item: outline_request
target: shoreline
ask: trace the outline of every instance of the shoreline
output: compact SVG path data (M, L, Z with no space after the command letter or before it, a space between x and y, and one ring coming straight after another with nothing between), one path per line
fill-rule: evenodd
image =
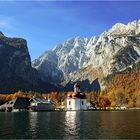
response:
M128 109L95 109L81 110L53 110L39 111L27 111L29 110L25 111L15 111L18 112L81 112L82 111L87 112L91 111L92 112L96 111L94 112L111 112L115 111L113 112L118 111L124 112L127 111L140 111L140 108L130 108ZM0 113L1 112L7 113L8 112L2 111L0 109ZM14 112L15 113L13 110L12 114Z

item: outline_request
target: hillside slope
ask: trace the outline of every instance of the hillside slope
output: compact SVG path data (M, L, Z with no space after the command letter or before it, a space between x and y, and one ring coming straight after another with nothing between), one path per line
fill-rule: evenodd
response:
M26 40L25 40L21 38L11 38L4 36L4 35L1 31L0 33L0 67L1 65L0 72L0 93L7 93L14 92L18 90L33 90L38 91L48 89L48 90L52 88L52 89L55 87L50 84L41 80L39 75L36 69L32 68L31 63L31 61L28 49Z
M126 69L131 68L140 60L140 20L131 22L126 25L119 23L115 24L112 28L107 31L103 32L100 36L96 36L89 38L82 38L78 37L70 39L65 42L61 44L56 45L54 49L47 51L41 56L37 59L32 62L32 66L43 76L46 81L50 80L56 85L62 85L65 87L68 83L78 81L83 81L88 80L90 84L98 77L102 88L105 86L102 82L102 79L107 76L118 72L123 71Z

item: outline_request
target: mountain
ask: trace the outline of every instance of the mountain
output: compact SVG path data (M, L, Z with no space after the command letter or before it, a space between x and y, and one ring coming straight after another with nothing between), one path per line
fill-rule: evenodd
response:
M38 90L36 91L42 90L46 88L46 90L52 87L53 90L54 86L47 82L46 83L41 80L39 75L36 69L32 68L31 64L31 60L27 46L27 41L21 38L11 38L4 36L4 35L1 31L0 33L0 76L0 93L7 93L14 92L18 90Z
M112 28L104 32L100 35L89 38L82 38L78 37L70 39L63 43L56 45L54 49L47 51L41 56L37 59L32 62L32 65L39 73L45 80L50 80L53 84L57 85L61 85L65 87L71 83L78 81L87 81L91 86L94 80L98 80L102 89L106 87L103 79L109 75L125 70L129 68L132 69L139 66L140 56L140 20L137 21L134 21L127 24L127 25L120 23L115 24Z

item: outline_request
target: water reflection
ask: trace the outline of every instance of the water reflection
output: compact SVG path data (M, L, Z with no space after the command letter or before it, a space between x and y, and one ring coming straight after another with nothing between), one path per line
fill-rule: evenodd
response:
M125 112L121 112L117 111L119 112L100 112L99 115L99 137L101 138L118 139L122 139L132 138L130 139L136 138L140 138L140 134L138 130L140 129L140 126L138 124L140 123L140 119L137 117L140 112L130 112L132 111ZM135 117L134 115L135 113Z
M31 134L31 138L51 138L51 129L53 121L51 116L50 117L51 113L49 112L31 112L30 115L30 130L29 130ZM54 121L56 120L55 118ZM53 129L55 129L54 127Z
M31 112L29 115L30 121L29 122L30 128L29 129L30 133L34 136L36 136L37 132L37 128L38 124L37 126L38 120L38 113L36 112ZM32 138L33 138L33 137L32 136Z
M0 138L3 139L10 139L8 138L15 139L95 139L93 138L100 139L105 139L103 138L110 139L120 139L124 138L125 139L129 138L133 139L140 138L140 131L139 133L140 127L140 111L111 112L78 111L68 111L66 112L34 112L26 113L22 112L16 113L0 113Z
M75 111L67 111L65 115L65 129L64 127L65 131L65 134L64 139L70 139L68 138L73 139L78 139L79 137L78 133L79 134L80 125L80 121L78 117L77 116L77 112Z

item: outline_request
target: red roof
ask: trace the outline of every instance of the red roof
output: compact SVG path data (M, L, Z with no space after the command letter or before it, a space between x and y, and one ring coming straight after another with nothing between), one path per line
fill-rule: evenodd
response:
M81 99L85 99L86 97L84 93L71 92L68 92L67 97L67 98L71 99L70 98L74 99L78 98Z

